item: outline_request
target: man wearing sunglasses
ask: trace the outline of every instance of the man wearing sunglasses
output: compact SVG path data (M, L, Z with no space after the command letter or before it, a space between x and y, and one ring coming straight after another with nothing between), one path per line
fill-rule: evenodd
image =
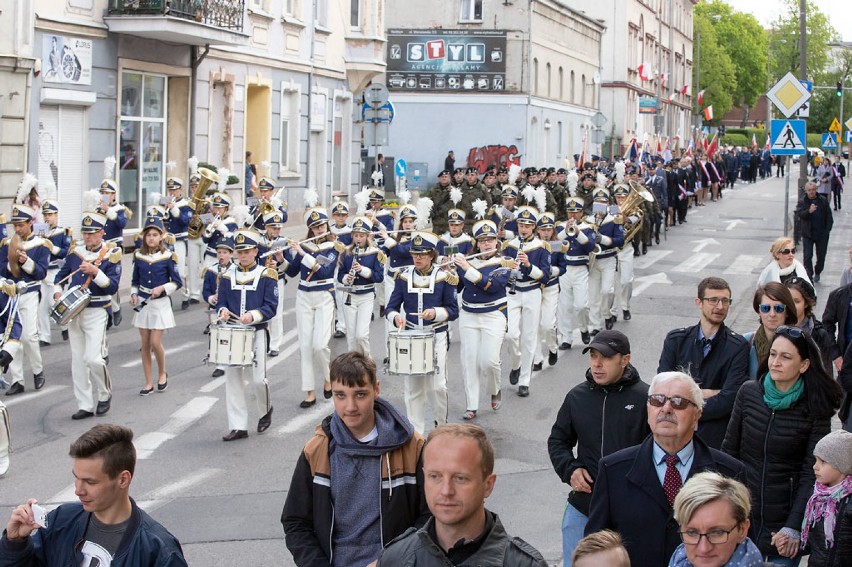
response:
M817 193L817 186L813 181L805 184L805 194L797 204L796 213L800 220L802 240L804 251L804 265L811 282L818 283L824 266L830 233L833 225L833 216L826 196ZM813 262L814 248L816 249L816 263Z
M705 402L698 428L698 435L711 447L720 449L738 390L748 377L748 342L724 324L730 308L731 292L729 285L723 278L707 277L699 283L697 296L694 302L700 313L700 319L697 325L671 330L665 338L657 373L683 370L692 375L701 388Z
M700 420L704 403L701 387L688 375L681 372L666 372L655 375L651 383L647 401L648 421L652 434L639 445L620 450L601 459L591 503L589 520L585 530L586 535L607 528L621 533L633 567L667 565L671 556L680 543L679 528L673 517L673 501L682 486L691 476L704 471L715 471L727 477L745 481L745 467L741 462L709 446L694 434Z

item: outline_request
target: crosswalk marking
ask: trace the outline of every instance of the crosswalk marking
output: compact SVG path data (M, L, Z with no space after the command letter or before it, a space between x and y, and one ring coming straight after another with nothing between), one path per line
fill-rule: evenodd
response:
M69 386L57 385L47 385L40 390L31 392L27 391L22 395L18 395L12 398L7 397L3 400L6 407L11 407L24 402L30 401L35 399L67 388Z
M275 430L274 436L278 436L290 434L298 431L307 426L318 421L320 417L327 414L331 411L329 406L325 404L323 399L318 399L318 403L313 409L290 420Z
M722 273L727 274L735 274L746 275L750 274L762 264L764 263L766 257L755 255L738 255L731 265Z
M638 258L634 261L634 268L639 269L646 269L655 263L661 260L673 252L670 250L666 250L650 249L645 255Z
M137 504L148 513L172 501L177 497L193 486L207 481L222 473L223 469L207 468L203 468L181 478L176 481L160 487L146 494L140 499L137 500Z
M199 341L191 341L165 351L166 356L170 356L181 351L190 349L203 343ZM141 356L135 359L125 363L120 366L122 368L130 368L138 366L142 364Z
M675 272L688 273L696 273L705 268L721 255L718 253L713 253L702 252L693 254L671 270Z
M168 422L159 430L143 434L135 439L134 444L137 450L137 459L148 459L160 445L185 431L191 424L200 419L218 402L218 398L206 396L200 396L192 399L172 414Z

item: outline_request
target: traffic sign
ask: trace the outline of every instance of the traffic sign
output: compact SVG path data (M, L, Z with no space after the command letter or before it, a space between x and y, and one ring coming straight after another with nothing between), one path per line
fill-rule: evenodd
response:
M841 125L837 118L835 117L832 122L828 129L829 129L830 132L840 132L841 130Z
M811 96L806 87L791 73L789 72L768 91L767 96L784 115L788 118L794 114Z
M407 169L407 162L403 159L400 158L395 160L395 172L398 177L405 177Z
M852 130L847 130L846 133L846 142L848 143L852 143Z
M837 149L837 142L836 135L831 133L822 133L822 140L821 144L824 149Z
M845 122L845 125L847 129L848 130L852 130L852 117Z
M772 120L770 128L770 136L772 140L770 150L772 155L805 155L806 125L805 120Z
M364 101L374 107L380 107L386 103L389 95L387 87L381 83L373 83L367 87L364 92Z
M810 111L810 99L802 104L796 112L796 116L799 118L808 118ZM800 80L800 83L806 87L809 93L813 94L813 82L805 80Z

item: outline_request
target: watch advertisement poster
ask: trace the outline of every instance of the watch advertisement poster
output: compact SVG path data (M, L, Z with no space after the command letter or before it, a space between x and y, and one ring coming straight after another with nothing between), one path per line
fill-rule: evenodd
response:
M43 82L48 83L55 83L85 85L91 85L92 75L92 56L93 40L47 34L43 38L42 60L43 68Z

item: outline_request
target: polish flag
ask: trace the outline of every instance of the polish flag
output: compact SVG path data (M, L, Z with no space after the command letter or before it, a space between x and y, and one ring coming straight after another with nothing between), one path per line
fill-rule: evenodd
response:
M669 76L665 73L661 73L660 76L661 84L661 88L664 89L665 88L668 77Z
M752 148L757 148L758 146L756 139L756 136L753 132L753 135L751 143Z
M652 72L652 65L646 62L641 63L637 69L641 81L646 81L650 80Z
M681 95L686 96L687 93L689 88L688 85L685 85L681 88L680 93Z
M710 105L703 110L703 113L706 121L711 121L713 118L713 109L712 105Z
M700 106L704 105L703 104L704 94L706 90L706 89L698 92L697 97L697 104Z

